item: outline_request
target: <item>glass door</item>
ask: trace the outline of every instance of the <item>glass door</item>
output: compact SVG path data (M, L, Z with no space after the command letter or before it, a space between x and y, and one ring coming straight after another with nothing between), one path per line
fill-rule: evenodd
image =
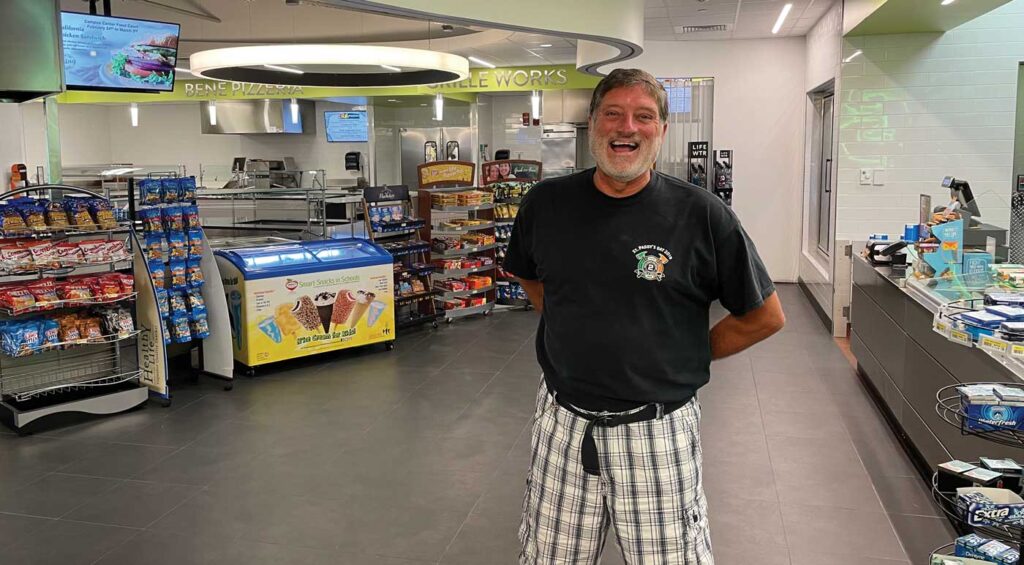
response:
M833 128L834 96L830 93L822 97L821 104L821 135L820 144L821 150L818 156L818 170L820 175L817 216L817 248L826 255L831 256L833 246L832 231L832 215L833 177L832 173L833 151Z

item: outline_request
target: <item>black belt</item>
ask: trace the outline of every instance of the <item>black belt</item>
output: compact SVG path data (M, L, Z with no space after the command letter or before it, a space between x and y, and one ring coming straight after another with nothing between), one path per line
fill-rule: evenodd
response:
M581 455L584 471L588 474L600 477L600 467L596 443L593 437L593 428L597 426L609 428L627 424L652 420L660 418L686 405L689 401L666 404L654 403L646 404L638 411L626 414L595 415L581 411L549 389L549 394L553 395L557 404L572 413L587 420L581 447Z

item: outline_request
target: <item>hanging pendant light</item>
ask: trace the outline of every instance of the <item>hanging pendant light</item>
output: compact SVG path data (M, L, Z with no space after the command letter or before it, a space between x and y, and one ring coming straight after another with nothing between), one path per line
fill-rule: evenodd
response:
M299 124L299 105L296 99L292 97L290 104L291 120L292 124Z
M132 101L129 108L130 112L131 126L134 127L138 127L139 121L139 111L138 104Z
M469 61L463 57L438 51L371 45L327 44L291 44L287 45L264 45L224 48L198 52L190 56L190 72L196 76L211 79L275 85L341 87L382 87L439 84L462 80L469 77Z
M539 119L541 116L541 100L540 91L534 90L531 95L531 117L534 119Z
M217 126L217 113L216 100L209 101L208 108L209 122L211 126Z
M434 115L433 119L436 121L442 121L443 117L444 101L442 94L438 93L435 97L434 104Z

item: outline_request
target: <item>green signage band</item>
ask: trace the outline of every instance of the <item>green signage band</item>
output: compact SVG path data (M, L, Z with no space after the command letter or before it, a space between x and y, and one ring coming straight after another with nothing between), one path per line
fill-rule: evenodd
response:
M429 86L377 88L339 88L267 85L226 81L192 80L177 80L172 92L153 94L77 91L67 91L57 96L58 102L91 104L106 103L148 103L214 100L231 100L296 98L313 99L359 96L430 96L440 93L447 97L472 101L477 93L543 90L593 89L601 78L578 72L573 65L549 65L543 66L472 69L470 77L463 81Z

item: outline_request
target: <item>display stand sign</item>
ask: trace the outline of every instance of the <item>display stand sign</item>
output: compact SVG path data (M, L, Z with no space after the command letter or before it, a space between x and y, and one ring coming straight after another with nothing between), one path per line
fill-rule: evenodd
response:
M522 181L537 181L541 179L542 163L538 161L526 160L497 160L484 163L481 168L482 177L480 185L487 185L499 182Z
M209 336L200 341L201 353L201 368L203 372L224 379L233 379L234 367L230 318L222 280L219 276L211 276L219 272L215 257L203 230L203 249L200 265L201 272L209 274L201 288L201 293L207 309L207 317L209 329Z
M131 232L134 262L134 278L136 290L136 324L140 332L137 344L141 383L149 387L151 391L165 400L169 399L167 376L168 369L162 322L152 277L146 258L142 251L143 247L134 231Z
M418 165L418 176L421 188L460 186L470 186L474 183L475 173L475 164L471 162L457 161L437 161Z
M689 173L689 182L702 188L707 189L709 188L708 180L709 156L710 151L709 142L703 141L698 142L689 142L688 147Z
M377 187L368 187L363 189L363 197L365 201L370 203L377 202L406 201L410 200L409 190L406 185L385 186Z

